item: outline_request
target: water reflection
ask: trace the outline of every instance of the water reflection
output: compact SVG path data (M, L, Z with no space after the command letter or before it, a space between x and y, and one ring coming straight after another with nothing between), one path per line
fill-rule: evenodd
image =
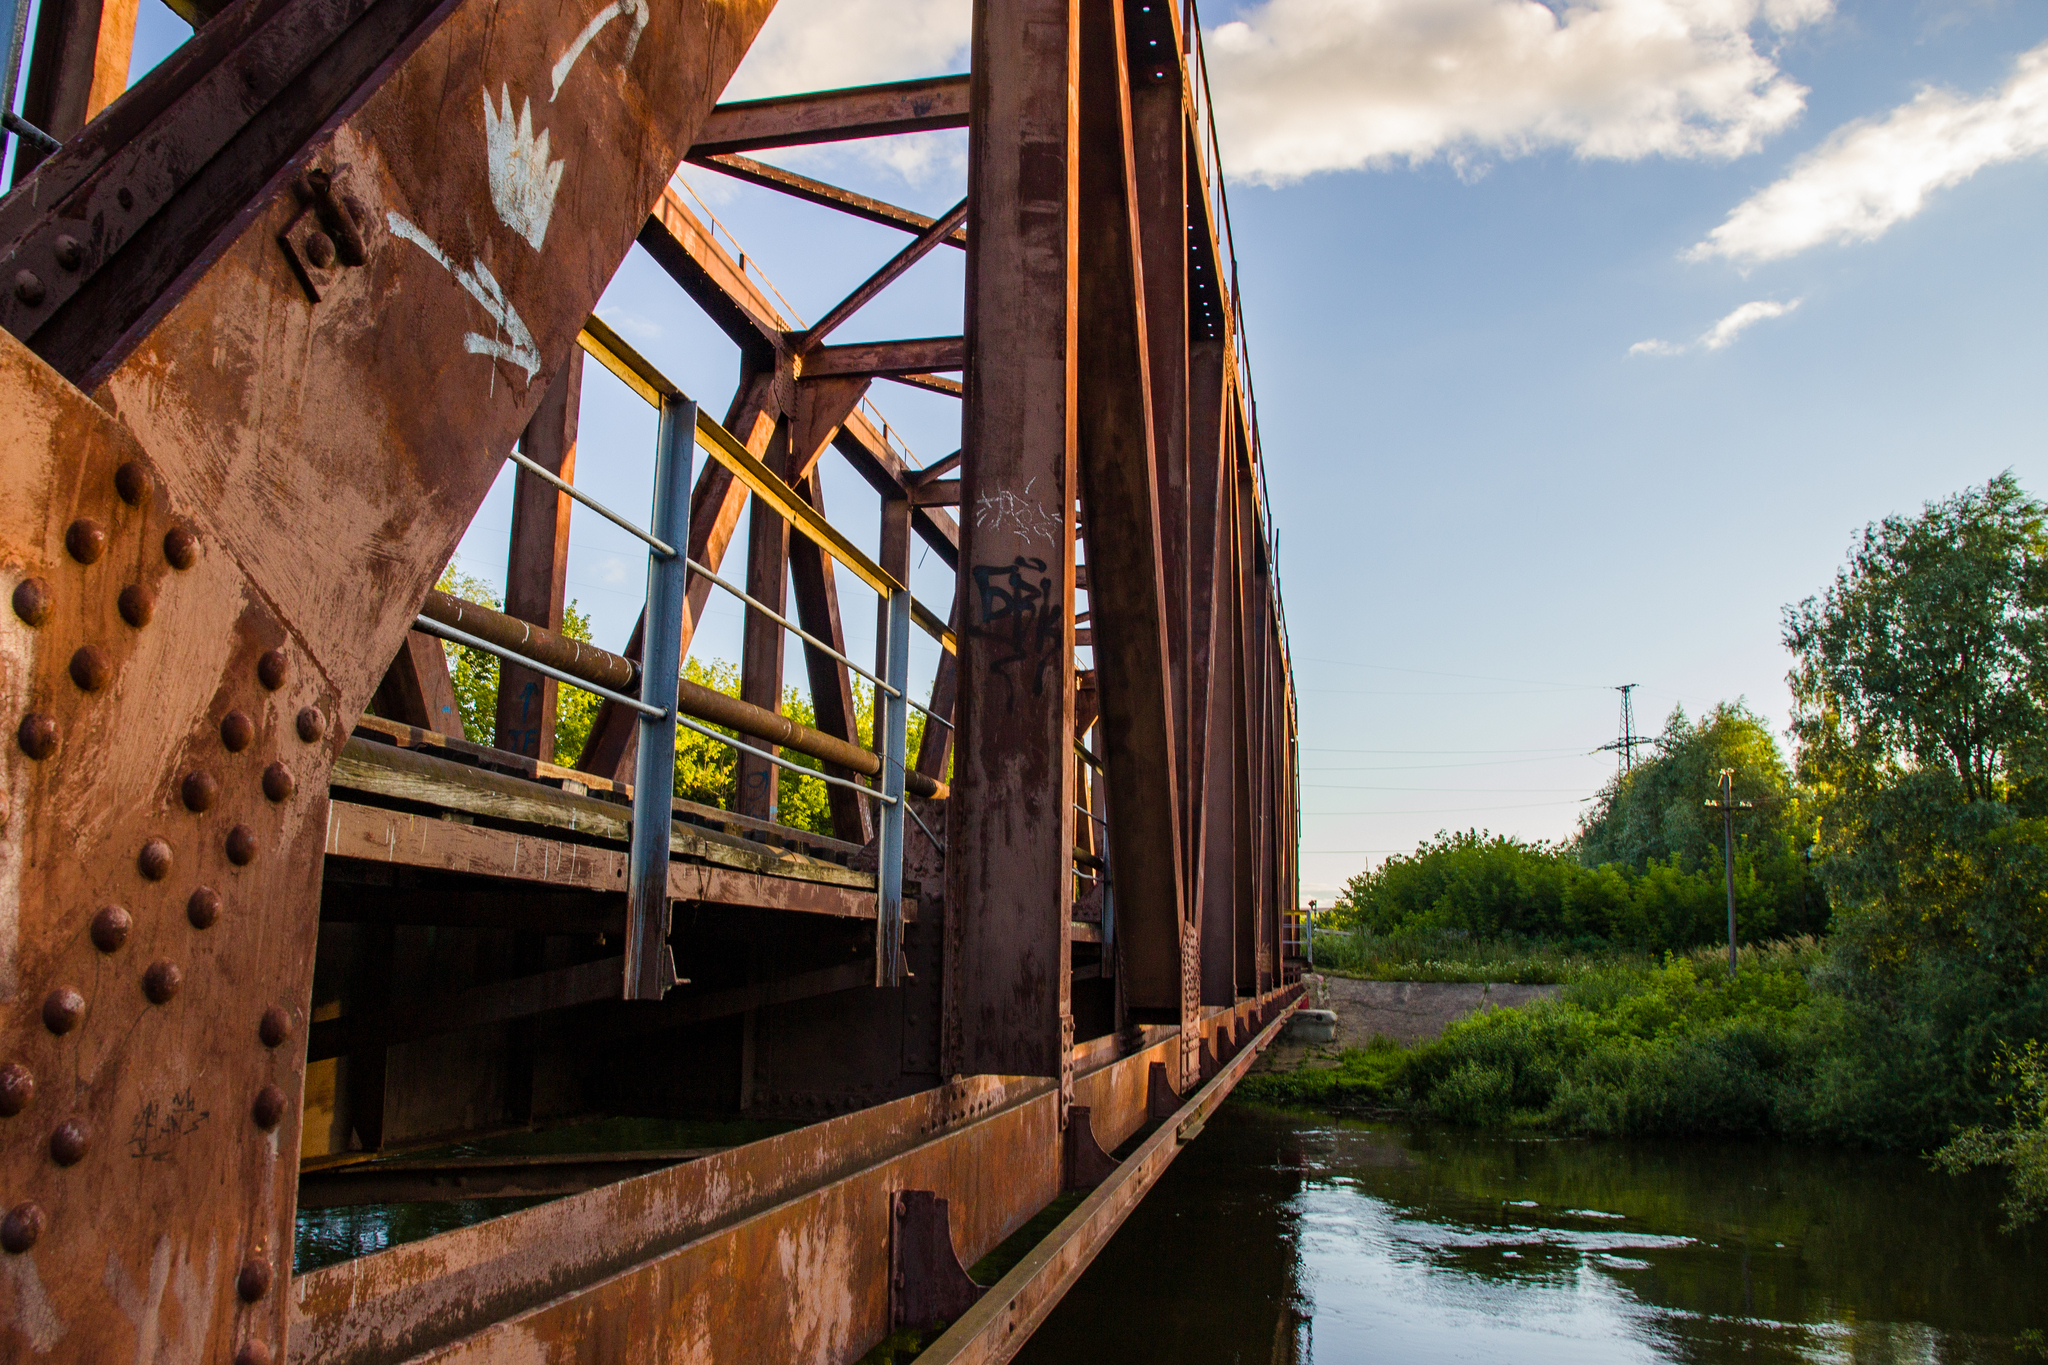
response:
M1912 1159L1752 1145L1635 1145L1424 1134L1230 1105L1181 1156L1019 1358L1044 1365L1081 1358L1207 1362L1698 1362L1985 1362L2016 1361L2015 1335L2048 1328L2048 1238L1999 1235L1994 1183L1951 1181Z

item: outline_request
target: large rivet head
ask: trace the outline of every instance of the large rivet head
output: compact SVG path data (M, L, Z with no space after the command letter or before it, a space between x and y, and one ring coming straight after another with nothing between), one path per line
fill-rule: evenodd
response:
M202 812L212 807L218 799L219 787L218 782L210 773L195 771L187 775L181 784L180 793L183 804L192 812Z
M100 909L93 918L90 929L90 937L95 947L102 953L110 954L119 950L126 943L132 928L132 916L120 905L109 905Z
M0 1117L13 1117L26 1109L33 1099L35 1088L33 1073L25 1066L17 1062L0 1067Z
M289 661L282 649L272 649L264 653L259 659L257 665L258 679L265 688L274 691L282 687L289 677Z
M304 249L307 260L316 268L325 269L332 266L336 256L336 247L333 239L323 232L316 230L309 233L304 242Z
M104 552L107 540L106 529L98 522L88 518L81 518L71 523L66 532L65 542L67 550L74 559L83 564L91 564L98 560Z
M153 480L147 468L137 461L124 462L115 472L116 491L122 500L132 506L141 507L147 503L153 491Z
M166 561L176 570L188 570L197 562L199 547L198 537L186 527L175 527L166 533L163 544Z
M161 881L170 873L173 863L173 853L168 843L160 839L152 839L145 843L138 856L137 867L143 876L152 881Z
M149 966L144 975L142 985L145 996L154 1004L163 1005L175 997L182 983L182 971L175 963L165 959L158 959Z
M91 1127L83 1118L73 1118L60 1125L52 1135L49 1144L50 1157L57 1165L67 1167L77 1164L87 1153L91 1139Z
M19 618L31 627L40 627L48 620L52 607L52 596L48 582L40 577L30 577L18 584L12 596L13 609Z
M268 1260L258 1256L251 1256L242 1266L237 1277L237 1292L244 1301L253 1303L263 1298L271 1287L273 1272Z
M282 1007L274 1005L265 1009L259 1020L259 1039L266 1048L277 1048L291 1038L291 1027L289 1015Z
M20 748L30 759L39 760L47 758L57 747L59 736L59 727L54 717L40 713L30 713L23 718L17 730L17 740Z
M277 1127L285 1114L286 1098L282 1089L273 1084L261 1087L253 1102L251 1112L252 1118L259 1128L268 1131Z
M47 1227L48 1217L40 1206L32 1202L22 1202L12 1207L0 1222L0 1247L10 1254L23 1254L33 1247Z
M140 628L148 624L153 616L155 597L149 589L139 584L132 584L122 589L117 599L117 606L122 619L132 627Z
M302 741L308 743L318 742L324 735L326 726L324 717L319 709L310 706L301 709L296 718L296 730Z
M244 1343L238 1350L234 1358L234 1365L272 1365L273 1359L271 1349L265 1342L252 1339Z
M39 306L44 301L46 294L45 286L33 272L23 269L15 276L14 291L17 298L24 304L31 307Z
M73 681L82 691L95 692L104 688L111 679L113 668L112 663L105 651L97 646L87 645L74 652L69 664L69 672Z
M262 786L265 796L274 803L280 803L288 799L295 791L295 781L289 769L282 762L273 762L265 768L262 778Z
M255 724L248 715L238 710L232 710L223 717L220 726L220 733L223 744L230 752L240 752L253 743L255 736Z
M45 998L42 1007L42 1018L46 1027L52 1034L61 1035L68 1033L77 1027L86 1010L86 1000L75 987L61 986L50 991Z
M59 266L66 271L75 271L81 268L84 257L82 245L75 236L68 234L59 234L53 241L53 255Z
M222 898L216 890L201 885L191 893L186 905L187 918L194 928L205 930L217 922L222 910Z
M258 850L256 834L246 825L236 825L230 831L225 842L225 851L230 861L240 867L254 861Z

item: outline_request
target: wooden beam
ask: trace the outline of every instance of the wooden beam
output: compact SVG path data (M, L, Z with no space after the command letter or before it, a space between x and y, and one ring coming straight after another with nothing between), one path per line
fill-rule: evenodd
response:
M965 364L965 342L961 336L895 340L822 347L801 357L800 377L811 378L833 375L870 375L885 376L962 369Z
M691 156L690 161L735 178L872 222L918 235L933 225L934 218L736 154L722 154L704 157ZM964 250L967 237L963 229L957 229L944 238L944 244Z
M698 159L729 153L963 127L967 125L969 77L964 74L720 104L703 121L689 155Z

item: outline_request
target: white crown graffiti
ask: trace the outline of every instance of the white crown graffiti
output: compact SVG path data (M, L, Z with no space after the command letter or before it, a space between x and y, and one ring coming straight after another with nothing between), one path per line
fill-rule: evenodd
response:
M526 239L536 251L542 247L566 162L549 160L549 132L545 130L533 135L530 99L523 99L515 125L508 87L501 85L502 112L494 108L486 88L483 93L490 190L493 204L502 221Z

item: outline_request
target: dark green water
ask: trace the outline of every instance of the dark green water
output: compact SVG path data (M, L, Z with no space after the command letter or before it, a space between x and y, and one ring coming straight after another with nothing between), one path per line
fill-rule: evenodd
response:
M2048 1331L2048 1236L1999 1234L1996 1181L1956 1181L1911 1158L1734 1144L1619 1144L1432 1134L1233 1104L1206 1125L1017 1359L1027 1365L1120 1360L1197 1365L1501 1362L1505 1365L1602 1365L1625 1362L1774 1365L1778 1362L2002 1362L2038 1359L2020 1333Z

